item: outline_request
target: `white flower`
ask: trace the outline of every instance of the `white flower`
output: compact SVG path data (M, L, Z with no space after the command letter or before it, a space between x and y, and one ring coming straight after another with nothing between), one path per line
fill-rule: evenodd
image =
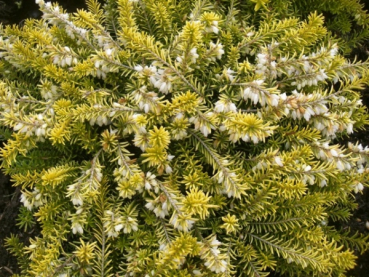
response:
M21 196L20 200L23 204L28 210L32 210L33 206L31 202L27 199L26 195L22 193Z
M210 244L211 247L217 247L222 244L220 241L218 241L216 236L214 236L211 241Z
M260 54L257 54L257 58L258 64L259 64L263 65L267 63L267 55L262 53L258 53Z
M83 234L83 229L81 224L77 223L73 223L72 226L72 230L73 234L78 234L76 233Z
M209 127L205 125L204 125L200 127L200 130L205 137L209 136L207 135L210 134L211 130L210 127Z
M214 111L218 113L225 112L237 112L237 108L235 104L230 101L226 99L221 99L215 103L215 106Z
M156 176L150 172L147 172L146 174L145 181L145 185L144 183L145 189L150 190L154 187L157 188Z
M332 57L336 56L338 52L338 48L336 44L330 49L330 56Z
M164 251L167 247L167 245L162 243L162 244L159 245L159 249L160 251Z
M274 94L270 94L269 98L267 99L270 101L270 105L276 107L278 106L279 100L280 99L279 95Z
M259 142L259 138L255 135L252 135L251 139L255 145L256 144Z
M156 206L153 211L156 215L156 216L161 218L165 218L166 215L168 215L168 210L162 208L162 206Z
M92 127L95 123L99 125L99 126L106 125L110 122L109 121L107 117L105 116L99 116L96 118L91 118L91 120L89 122Z
M80 194L79 193L75 193L73 196L72 201L73 205L78 206L76 205L82 206L83 204L83 200Z
M114 229L117 233L118 232L123 228L123 224L119 224L115 226Z
M213 33L218 34L219 30L218 25L218 21L212 21L211 25L205 28L205 31L208 33L215 32Z
M336 164L337 168L341 171L345 170L345 166L341 160L337 161Z
M167 94L171 89L171 84L170 82L166 82L161 80L158 80L154 85L155 87L159 89L159 91L165 94Z
M113 49L106 49L105 52L107 56L111 56L113 51L111 50Z
M166 165L165 170L165 171L167 174L171 174L173 170L172 169L169 165Z
M229 68L228 68L226 72L226 75L228 79L232 82L234 80L234 76L231 74L233 74L236 72L234 71Z
M143 67L141 65L138 65L134 66L134 69L139 72L142 72L143 71Z
M358 193L363 191L364 187L362 184L363 183L358 182L360 183L357 183L357 184L354 188L355 193Z
M320 182L319 186L322 187L328 186L327 185L327 181L323 179L320 181Z
M283 167L283 163L280 156L276 156L274 159L276 164L280 166L281 167Z
M24 127L23 123L17 123L13 128L14 131L17 131L23 128Z
M159 91L165 94L166 94L171 91L172 87L172 85L169 79L170 75L166 74L165 70L159 69L161 70L157 70L157 72L151 73L149 74L151 75L149 79L154 86L155 87L159 89ZM145 66L145 69L142 71L147 71Z
M338 154L336 150L335 149L331 149L330 152L333 157L338 157Z
M210 49L209 51L213 53L217 58L217 59L221 59L222 55L226 52L223 49L223 45L220 43L215 44L212 42L210 42ZM215 58L210 58L214 61L215 61Z
M151 190L152 186L151 186L150 182L146 181L145 182L145 189L147 190Z
M193 48L190 50L191 60L192 63L196 63L197 58L199 58L199 55L197 53L197 48Z
M150 210L153 211L155 207L152 202L147 202L149 203L146 203L145 207Z
M46 133L45 129L44 129L40 127L41 128L37 128L35 132L36 136L40 137L45 135Z
M223 101L219 101L221 100L217 101L215 106L214 110L219 113L224 111L225 107L225 103L224 105Z
M352 134L353 132L353 124L352 123L348 123L347 126L346 130L348 134Z
M81 214L84 210L83 207L78 207L76 211L76 215L77 215Z
M225 272L225 271L227 267L227 262L224 260L216 260L212 263L211 264L208 260L204 265L211 269L210 270L218 274L218 273Z

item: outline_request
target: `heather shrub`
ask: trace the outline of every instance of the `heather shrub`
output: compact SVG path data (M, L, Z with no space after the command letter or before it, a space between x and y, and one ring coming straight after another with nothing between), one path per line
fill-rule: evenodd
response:
M268 8L266 0L252 0L247 3L253 9L245 9L240 1L210 1L130 0L108 1L102 8L96 0L87 0L88 8L69 15L58 5L36 0L43 14L42 20L27 20L22 27L2 27L0 45L0 120L7 142L1 150L1 168L22 191L19 223L25 230L39 224L41 231L25 246L13 235L7 242L9 248L19 259L23 276L265 276L274 271L285 276L345 276L345 272L355 266L355 253L367 250L367 237L334 227L333 223L348 219L356 207L355 194L361 192L367 183L369 149L357 143L339 144L337 139L348 136L368 123L368 115L360 99L360 91L369 80L367 61L348 61L341 55L340 40L331 36L324 25L324 17L313 12L303 21L291 16L286 17Z

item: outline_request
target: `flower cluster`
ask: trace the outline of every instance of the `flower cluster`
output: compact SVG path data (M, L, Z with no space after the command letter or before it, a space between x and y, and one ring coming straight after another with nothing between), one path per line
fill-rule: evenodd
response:
M156 176L149 171L150 172L147 172L145 177L144 180L144 186L146 190L151 190L153 189L157 194L159 191L159 186L156 180Z
M241 89L241 97L245 100L246 100L250 99L253 103L255 105L259 103L260 103L261 106L265 106L267 104L274 107L279 105L279 101L280 99L285 100L285 94L277 95L279 94L273 94L268 91L263 85L265 80L259 79L251 82L247 84L242 88Z
M96 191L99 187L99 185L103 177L101 167L96 160L91 167L86 170L82 171L82 176L74 183L68 186L68 191L67 196L71 198L73 205L82 207L85 201L90 202L94 199L89 199L89 196L94 195Z
M363 147L362 144L356 143L358 144L354 144L350 142L348 144L348 149L354 153L358 156L357 164L362 166L364 163L368 163L369 161L369 147L367 146Z
M205 32L209 33L214 32L212 33L218 34L219 30L218 25L218 21L215 20L213 21L209 24L210 25L205 27Z
M161 194L156 198L152 200L147 200L147 204L144 206L148 209L154 212L157 217L161 218L165 218L169 214L168 210L170 205L169 198L168 200L164 193L162 194ZM171 195L171 197L174 197L174 195Z
M229 165L228 160L224 160L222 163L221 171L220 169L213 177L213 179L217 181L218 183L223 185L223 187L221 191L221 193L228 196L229 198L234 197L239 197L240 193L239 186L239 179L237 175L237 174L227 167Z
M362 183L358 182L357 183L353 185L353 189L355 193L358 193L363 191L364 187Z
M77 57L76 59L74 52L73 54L71 50L69 47L65 46L62 51L58 53L59 54L53 56L53 63L62 67L69 66L70 66L73 64L77 64L78 62Z
M201 259L205 260L205 266L209 268L212 271L218 274L218 273L222 273L226 271L227 269L227 263L226 256L220 252L218 248L222 243L217 240L216 236L215 236L210 239L210 241L205 241L201 243L202 249L201 247L200 255Z
M207 57L208 55L209 59L215 62L217 58L218 59L220 60L225 52L223 49L223 45L220 43L216 43L210 42L210 46L208 51L207 53Z
M41 86L40 92L42 97L46 100L52 100L58 98L59 94L58 92L58 88L57 86L47 82L45 84L44 82Z
M185 117L184 117L183 113L178 113L173 119L172 124L171 122L171 127L170 132L171 130L171 136L173 140L179 140L183 139L188 135L187 130L187 129L189 126L189 122L187 118Z
M304 76L300 77L296 77L295 81L292 82L291 85L296 86L298 90L306 86L314 86L318 85L318 81L319 82L326 80L328 77L325 72L325 69L319 69L318 71L314 72L309 72L311 71L310 67L307 71L309 73Z
M99 35L95 37L96 42L99 47L106 51L110 50L113 51L110 49L115 49L115 44L113 40L109 37L105 35ZM110 53L106 53L107 55Z
M105 210L104 213L104 219L103 217L104 227L108 231L108 236L113 237L118 237L119 231L123 229L123 233L127 234L138 230L138 225L137 218L138 214L135 206L131 203L132 204L125 205L122 211L119 210L119 205L117 209L111 210Z
M32 115L27 121L20 121L14 126L13 130L15 131L19 131L20 133L24 133L30 136L34 135L42 139L45 137L47 131L48 125L44 118L43 114Z
M323 95L314 94L316 95L299 93L297 90L293 90L291 96L284 97L284 101L282 104L285 108L285 112L290 114L290 115L294 120L303 118L307 121L310 121L311 116L320 115L324 114L328 112L327 103L327 99L326 101Z
M59 25L65 25L65 30L68 36L72 39L77 39L77 43L80 44L82 39L85 39L87 32L87 30L83 28L79 27L76 26L73 22L69 20L69 15L66 13L61 13L59 6L55 5L53 6L51 2L46 2L45 4L44 0L36 0L36 4L38 4L42 10L43 12L43 18L47 20L50 24L58 26ZM77 37L74 35L77 34Z
M338 148L333 146L329 146L328 142L321 143L317 142L316 141L313 145L315 149L314 149L315 154L318 159L325 160L330 162L334 162L339 170L341 171L346 170L350 170L352 166L352 162L350 161L342 150Z
M81 44L81 41L87 36L87 32L88 32L86 29L78 27L73 24L67 24L65 28L67 34L71 39L75 39L77 40L77 44Z
M262 78L270 78L275 79L277 76L277 65L276 61L272 60L266 48L265 51L261 52L262 53L257 54L256 59L257 59L256 70L255 72Z
M96 117L92 117L89 122L91 126L95 125L96 124L100 126L107 125L109 124L109 119L107 115L100 115ZM93 108L97 110L99 110L104 107L103 106L99 104L94 104ZM121 106L118 104L119 105L118 108Z
M106 210L104 213L104 219L103 217L104 226L105 230L106 230L109 237L117 237L119 233L119 232L123 227L122 221L123 221L122 217L120 212L116 211Z
M303 55L299 58L297 63L282 56L280 59L280 68L287 76L289 80L293 80L291 85L297 86L298 90L306 86L317 86L319 82L325 81L328 77L325 71L325 65L329 66L331 63L333 58L337 55L338 49L336 44L334 44L327 49L327 48L323 46L317 52L313 52L308 55ZM338 81L338 76L341 74L338 72L334 82ZM319 67L316 62L316 61L319 60Z
M267 169L269 164L275 166L282 167L284 166L282 157L277 155L273 157L275 158L269 159L262 159L251 169L254 170L263 170Z
M34 207L36 208L44 204L45 200L44 200L42 195L40 191L37 187L35 187L32 192L26 191L24 191L22 192L20 200L23 204L28 210L32 210Z
M230 80L228 81L233 82L235 78L234 74L236 73L235 71L230 68L225 68L223 72L223 74L227 80Z
M100 58L96 58L96 60L94 64L95 68L95 71L91 71L91 75L94 76L95 76L101 79L105 79L107 75L107 73L111 72L111 67L107 61Z
M60 23L64 21L68 21L69 19L69 15L66 13L61 13L59 6L54 5L54 7L51 2L46 2L46 3L42 0L38 0L40 1L36 1L36 4L40 4L38 5L42 8L44 8L43 18L47 20L50 24L54 25L58 25Z
M148 113L151 111L156 113L160 111L160 105L159 100L160 100L157 94L157 93L150 91L149 93L146 86L143 86L139 89L135 90L132 94L134 97L135 102L137 103L138 107L146 113Z
M195 130L200 130L202 134L206 137L210 134L212 129L216 129L213 118L214 117L214 113L210 112L208 112L204 114L200 114L200 113L196 116L191 117L189 120L189 122L194 124Z
M323 134L324 135L322 136L335 138L337 132L341 132L345 131L349 134L353 133L353 125L355 122L349 119L347 121L347 115L343 114L339 114L327 112L327 113L323 114L318 117L316 117L312 118L312 120L311 124Z
M195 47L196 48L192 48L189 52L188 56L190 60L190 61L192 64L196 64L196 60L200 57L199 56L197 52L197 48ZM184 56L178 56L176 59L177 62L182 63L184 60Z
M236 105L229 99L223 98L219 100L215 103L215 106L214 111L218 113L219 113L226 112L224 113L231 112L237 112L237 108Z
M137 65L134 67L136 71L138 71L141 77L147 76L149 79L152 85L164 94L168 94L172 89L172 85L173 77L168 73L171 72L167 69L158 69L155 65L151 64L153 65L142 67L141 65Z
M86 210L86 208L82 206L78 206L74 214L71 214L69 219L71 222L72 233L75 234L83 234L84 230L83 228L86 223L86 220L88 212L88 207Z

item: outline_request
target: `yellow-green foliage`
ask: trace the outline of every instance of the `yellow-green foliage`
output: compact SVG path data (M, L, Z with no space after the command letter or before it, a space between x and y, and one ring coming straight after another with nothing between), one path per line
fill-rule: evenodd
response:
M273 270L287 276L342 276L356 264L354 250L365 251L368 245L365 237L331 227L334 221L347 220L355 207L355 194L361 192L368 178L369 149L357 144L339 145L336 139L350 134L368 124L368 115L360 100L360 91L369 80L368 62L349 62L341 54L340 41L329 36L322 15L311 13L304 22L270 8L273 3L281 8L290 1L271 1L265 0L235 1L110 0L102 9L96 0L87 0L88 11L66 14L59 5L37 0L43 15L43 20L27 20L22 27L2 27L0 43L0 122L7 141L1 151L1 167L22 190L21 200L24 205L19 218L20 227L32 228L37 220L42 230L26 247L15 237L8 238L7 245L21 261L22 276L266 276Z

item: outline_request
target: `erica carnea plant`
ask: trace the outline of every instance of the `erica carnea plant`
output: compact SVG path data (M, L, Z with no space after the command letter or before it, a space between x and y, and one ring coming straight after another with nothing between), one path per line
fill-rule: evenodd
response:
M368 177L369 149L355 143L337 145L337 138L351 134L368 123L368 115L360 100L360 91L369 80L368 62L350 62L340 55L340 41L330 36L325 27L323 16L312 12L305 21L283 16L267 7L268 0L249 0L247 10L240 1L109 0L102 8L96 0L87 0L88 11L81 10L69 15L58 5L36 0L43 14L43 20L26 20L22 27L2 27L0 31L0 104L2 133L8 139L1 151L1 167L21 189L23 206L18 223L26 229L38 224L42 230L25 246L14 235L6 241L10 249L19 258L22 276L265 276L274 271L284 276L345 276L345 272L355 266L355 252L365 251L368 245L365 237L335 228L333 222L348 219L355 206L355 194L362 191Z

